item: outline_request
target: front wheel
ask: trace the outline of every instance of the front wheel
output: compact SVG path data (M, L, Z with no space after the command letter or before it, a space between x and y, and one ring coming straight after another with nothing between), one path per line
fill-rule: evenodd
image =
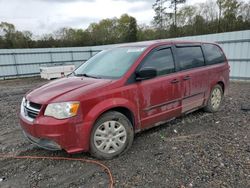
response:
M110 159L119 155L120 155L130 148L132 144L134 136L134 133L132 125L129 119L124 115L118 112L114 111L111 111L104 114L99 118L95 124L91 134L90 147L90 151L93 156L100 159Z
M223 98L223 91L220 85L215 85L212 90L210 94L210 96L208 100L207 106L203 109L208 112L212 112L213 113L218 111L221 105Z

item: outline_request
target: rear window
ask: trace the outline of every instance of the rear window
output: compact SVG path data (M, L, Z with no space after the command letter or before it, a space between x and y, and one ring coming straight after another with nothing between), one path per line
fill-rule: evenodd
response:
M196 47L179 47L175 50L177 50L178 60L179 58L179 64L180 70L184 70L193 68L198 67L204 66L205 64L204 58L203 55L201 48L202 47L196 46L198 47L194 46Z
M209 65L215 64L222 63L226 61L225 57L223 53L219 47L213 44L204 44L203 46L205 58L206 58L206 64Z

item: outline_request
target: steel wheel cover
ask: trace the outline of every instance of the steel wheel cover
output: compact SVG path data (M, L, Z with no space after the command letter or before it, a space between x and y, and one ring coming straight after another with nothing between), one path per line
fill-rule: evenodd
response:
M212 93L211 102L213 108L215 109L219 108L222 98L221 91L219 88L215 88Z
M107 121L98 126L94 134L94 144L97 149L102 152L108 154L114 153L122 149L126 142L127 138L127 133L125 128L120 122L112 120L113 121Z

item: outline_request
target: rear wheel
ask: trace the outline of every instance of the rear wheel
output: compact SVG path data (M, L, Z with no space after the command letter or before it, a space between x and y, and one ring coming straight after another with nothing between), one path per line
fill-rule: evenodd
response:
M123 153L131 147L133 141L134 133L132 125L129 119L124 115L118 112L114 111L111 111L106 113L99 118L95 124L91 134L90 147L91 154L95 157L101 159L110 159L117 156L122 154Z
M218 111L221 105L223 98L223 91L220 85L215 85L212 90L210 94L210 96L208 100L207 106L203 109L208 112L212 112L213 113Z

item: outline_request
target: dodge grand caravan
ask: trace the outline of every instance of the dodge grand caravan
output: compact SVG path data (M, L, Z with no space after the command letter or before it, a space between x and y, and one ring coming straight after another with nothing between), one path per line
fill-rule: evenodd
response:
M214 112L218 111L225 93L227 93L229 82L229 66L226 58L222 50L218 45L209 43L179 42L148 42L123 46L100 52L78 68L70 75L64 78L53 81L27 93L21 103L20 123L27 138L32 142L45 149L56 150L64 149L69 153L84 152L88 151L97 158L110 159L123 153L132 145L134 134L145 129L163 124L169 120L201 108L209 112Z

